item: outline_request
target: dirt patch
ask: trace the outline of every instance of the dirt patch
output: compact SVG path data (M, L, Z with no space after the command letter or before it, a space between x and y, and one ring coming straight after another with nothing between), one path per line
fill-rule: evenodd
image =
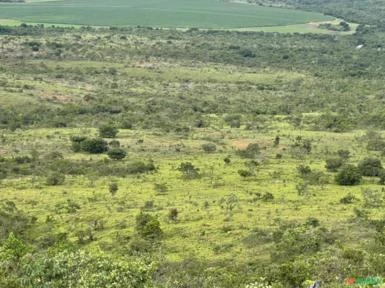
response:
M246 149L249 144L251 143L255 143L256 142L249 139L238 139L236 140L232 140L231 143L231 147L238 150L242 150Z

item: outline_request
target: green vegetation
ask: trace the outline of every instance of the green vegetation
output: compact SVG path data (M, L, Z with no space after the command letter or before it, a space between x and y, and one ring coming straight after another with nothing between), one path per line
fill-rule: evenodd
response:
M385 276L384 183L385 131L384 97L385 57L384 50L385 30L381 25L361 26L349 35L282 34L257 32L181 30L142 28L45 27L24 25L18 26L0 26L0 273L0 287L154 287L158 288L267 287L283 288L308 287L317 280L332 288L341 287L344 279L357 275Z
M233 28L267 26L279 26L291 24L299 24L315 21L331 20L331 17L316 13L279 8L273 8L225 1L203 0L175 0L171 1L161 0L156 1L122 0L111 0L107 3L103 0L66 0L31 3L23 3L11 4L1 3L0 19L17 19L25 22L59 24L91 25L100 26L142 26L178 28L188 28L192 27L203 28Z
M317 11L326 14L358 23L383 26L384 22L385 9L384 8L385 0L379 0L375 1L369 0L326 0L321 2L318 0L247 0L247 2L269 7L270 6L275 7L296 8L311 11Z

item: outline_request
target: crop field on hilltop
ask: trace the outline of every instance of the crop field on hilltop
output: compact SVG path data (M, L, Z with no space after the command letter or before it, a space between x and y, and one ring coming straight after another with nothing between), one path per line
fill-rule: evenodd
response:
M65 0L61 1L35 1L24 3L0 3L0 19L15 19L26 22L35 23L66 24L105 26L138 26L188 28L192 27L221 29L263 26L278 26L328 20L333 18L317 13L289 9L265 7L224 1L208 0L162 0L158 1L150 0L141 1L137 0L112 0L108 1L98 0Z

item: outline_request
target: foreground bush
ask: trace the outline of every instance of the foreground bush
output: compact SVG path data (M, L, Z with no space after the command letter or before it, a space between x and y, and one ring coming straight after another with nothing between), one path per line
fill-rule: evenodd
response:
M90 288L110 287L119 288L134 288L151 287L151 279L150 274L151 270L151 266L138 262L132 262L128 260L120 260L102 255L95 254L91 254L81 251L70 252L68 251L63 251L53 255L45 253L34 255L25 255L21 262L21 279L20 277L21 286L26 288L65 287Z

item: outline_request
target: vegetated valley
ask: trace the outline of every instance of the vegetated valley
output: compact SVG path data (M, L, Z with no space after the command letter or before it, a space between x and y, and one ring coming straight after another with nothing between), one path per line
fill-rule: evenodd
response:
M383 167L385 151L385 81L385 29L379 16L354 18L354 12L349 21L360 23L354 35L288 34L189 29L185 30L145 28L45 27L41 25L0 26L0 287L14 288L29 287L162 287L166 288L259 287L322 287L344 287L352 277L385 277L385 172ZM381 16L382 1L366 6ZM307 10L322 11L321 3L315 2Z

